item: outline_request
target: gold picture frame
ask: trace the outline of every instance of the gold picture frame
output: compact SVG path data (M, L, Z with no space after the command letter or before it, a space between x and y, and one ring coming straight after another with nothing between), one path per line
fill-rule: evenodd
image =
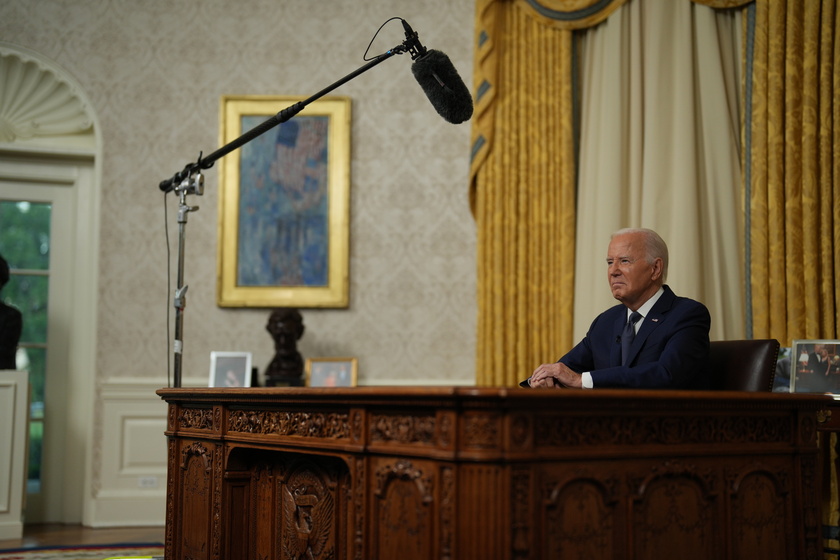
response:
M219 234L217 272L217 304L221 307L256 307L347 308L349 300L350 102L348 97L329 96L310 103L296 116L252 140L220 160ZM222 96L220 144L225 145L302 99L288 96Z
M357 371L358 367L357 358L347 357L332 357L328 358L308 358L305 362L305 374L306 386L311 387L354 387L357 383Z

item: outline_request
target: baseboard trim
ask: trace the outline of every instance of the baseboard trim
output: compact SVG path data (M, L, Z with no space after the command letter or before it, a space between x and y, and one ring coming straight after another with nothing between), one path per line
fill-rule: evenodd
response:
M5 540L13 540L22 538L23 530L23 522L5 522L0 524L0 541Z
M93 511L91 527L97 528L122 527L165 526L165 495L153 496L146 495L140 496L130 493L122 496L114 494L107 496L99 496L93 500Z

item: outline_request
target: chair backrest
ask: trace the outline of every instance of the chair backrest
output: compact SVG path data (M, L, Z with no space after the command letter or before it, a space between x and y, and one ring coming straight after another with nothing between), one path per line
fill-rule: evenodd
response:
M711 390L752 391L772 391L775 373L775 367L780 345L779 341L775 339L756 339L748 340L712 341L710 345L709 364Z

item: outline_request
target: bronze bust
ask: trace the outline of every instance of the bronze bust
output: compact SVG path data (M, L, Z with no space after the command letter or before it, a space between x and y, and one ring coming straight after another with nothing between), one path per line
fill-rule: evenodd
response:
M302 337L304 330L302 316L296 308L279 308L271 313L266 328L273 338L275 345L275 355L265 371L265 385L269 387L274 386L303 386L303 360L296 346L298 340Z

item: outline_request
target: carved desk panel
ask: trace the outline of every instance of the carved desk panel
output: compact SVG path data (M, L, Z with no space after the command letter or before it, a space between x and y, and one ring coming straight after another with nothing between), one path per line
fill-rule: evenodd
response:
M371 388L163 389L157 393L169 403L166 560L369 559L393 560L546 559L552 558L657 559L667 551L685 559L803 559L821 556L817 421L829 398L817 395L648 391L543 391L481 388Z

